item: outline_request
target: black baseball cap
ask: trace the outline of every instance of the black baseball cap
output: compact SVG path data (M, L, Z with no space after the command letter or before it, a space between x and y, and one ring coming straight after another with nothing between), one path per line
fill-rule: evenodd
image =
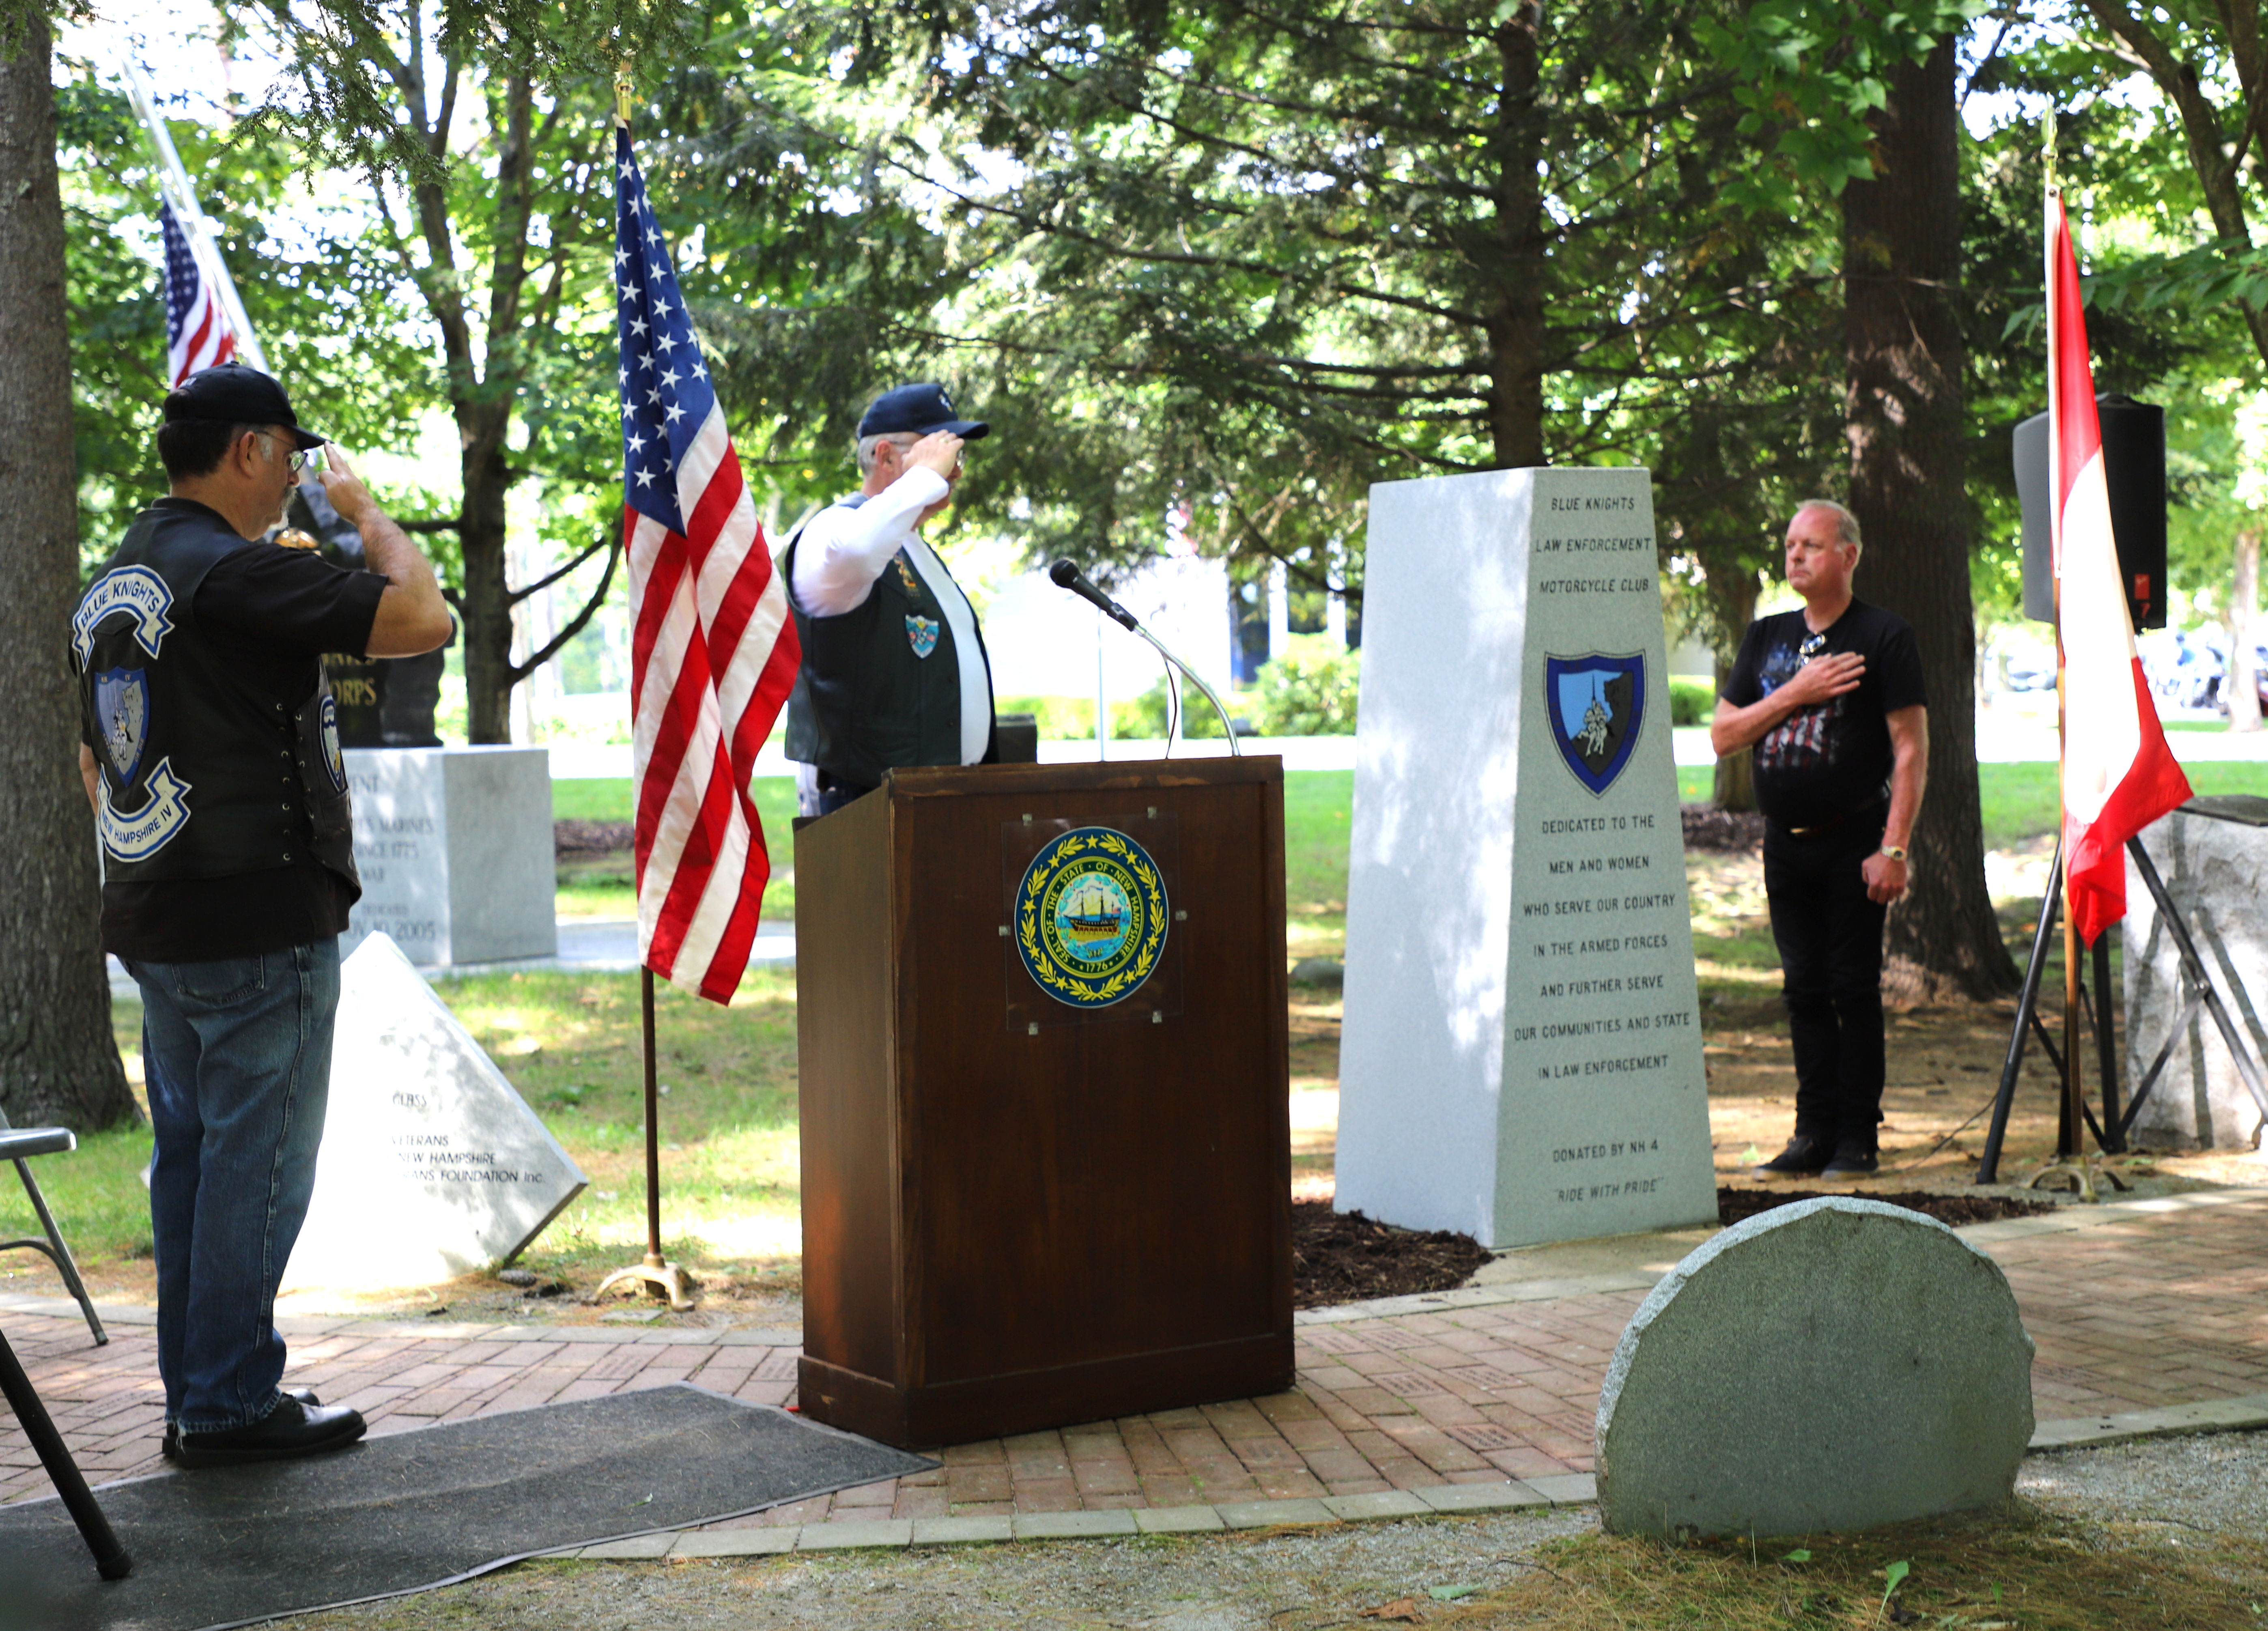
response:
M307 451L324 445L328 439L300 426L283 385L269 375L241 362L230 361L190 375L165 397L162 412L165 422L200 421L252 426L281 426L291 431L298 448Z
M880 434L907 433L924 435L947 430L967 440L979 439L989 434L990 425L986 422L959 419L944 387L932 382L902 385L876 398L869 406L857 428L858 439Z

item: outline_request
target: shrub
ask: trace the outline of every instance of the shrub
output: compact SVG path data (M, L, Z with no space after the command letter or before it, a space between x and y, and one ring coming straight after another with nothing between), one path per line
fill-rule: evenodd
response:
M1350 735L1355 733L1360 664L1359 652L1348 650L1334 636L1320 635L1291 635L1286 648L1261 671L1254 709L1261 733L1270 736Z
M1167 707L1166 681L1163 676L1150 690L1130 701L1116 703L1112 709L1112 728L1115 738L1162 739L1166 734ZM1223 733L1219 717L1200 690L1184 678L1182 681L1181 734L1186 738L1219 738Z
M1713 712L1716 696L1713 680L1698 676L1672 675L1668 680L1671 721L1673 726L1695 726L1707 724Z

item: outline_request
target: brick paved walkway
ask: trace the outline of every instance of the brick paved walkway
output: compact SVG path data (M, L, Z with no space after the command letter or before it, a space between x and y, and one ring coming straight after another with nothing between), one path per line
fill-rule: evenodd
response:
M1336 1496L1588 1472L1596 1392L1617 1337L1645 1294L1618 1275L1615 1289L1546 1297L1502 1286L1301 1316L1294 1392L947 1448L940 1470L779 1508L740 1523L766 1527L837 1519L977 1517ZM2005 1267L2036 1341L2035 1400L2042 1421L2268 1392L2268 1194L2254 1191L2118 1205L1964 1231ZM791 1333L419 1326L408 1323L295 1321L289 1380L365 1412L375 1433L684 1379L755 1403L792 1402L796 1353ZM0 1320L92 1481L155 1472L161 1414L147 1311L121 1311L108 1348L94 1348L78 1319L0 1302ZM48 1493L44 1475L13 1420L0 1419L0 1502Z

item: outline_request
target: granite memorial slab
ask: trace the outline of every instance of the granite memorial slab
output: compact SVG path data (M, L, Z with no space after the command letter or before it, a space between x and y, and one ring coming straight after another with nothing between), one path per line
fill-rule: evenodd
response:
M2268 923L2259 907L2268 889L2268 799L2196 799L2146 828L2142 840L2235 1024L2257 1060L2268 1061ZM2218 1028L2202 1007L2184 1025L2161 1075L2137 1111L2129 1137L2146 1147L2251 1149L2261 1145L2263 1114L2240 1076ZM2184 997L2178 949L2130 855L2125 861L2128 910L2123 930L2126 1090L2131 1093L2140 1084L2180 1015Z
M1860 1528L1955 1511L2006 1506L2035 1425L2030 1382L2034 1350L2005 1275L1991 1258L1926 1216L1855 1197L1824 1197L1772 1209L1723 1231L1685 1259L1647 1297L1620 1338L1599 1399L1595 1473L1603 1526L1616 1533L1779 1536Z
M586 1178L508 1080L388 937L369 935L342 965L328 1107L310 1212L285 1275L284 1288L423 1285L518 1256L585 1186Z
M1715 1199L1648 474L1645 469L1546 468L1381 484L1372 488L1349 884L1336 1203L1399 1226L1462 1231L1498 1248L1714 1222Z
M556 873L548 750L539 747L475 746L418 749L349 750L343 753L354 803L356 861L364 888L341 946L349 952L370 933L384 932L419 966L437 966L556 955Z

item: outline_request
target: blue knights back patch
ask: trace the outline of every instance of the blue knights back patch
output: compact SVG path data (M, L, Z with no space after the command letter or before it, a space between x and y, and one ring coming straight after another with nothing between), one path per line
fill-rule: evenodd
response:
M938 644L941 625L938 620L917 614L907 614L905 622L910 647L917 658L925 658L932 653Z
M117 786L132 785L141 763L149 730L149 687L145 670L112 669L94 673L94 709L104 754Z
M1580 658L1546 657L1545 692L1553 738L1561 758L1578 780L1595 796L1602 796L1626 768L1643 724L1646 688L1643 654L1612 656L1595 653Z

